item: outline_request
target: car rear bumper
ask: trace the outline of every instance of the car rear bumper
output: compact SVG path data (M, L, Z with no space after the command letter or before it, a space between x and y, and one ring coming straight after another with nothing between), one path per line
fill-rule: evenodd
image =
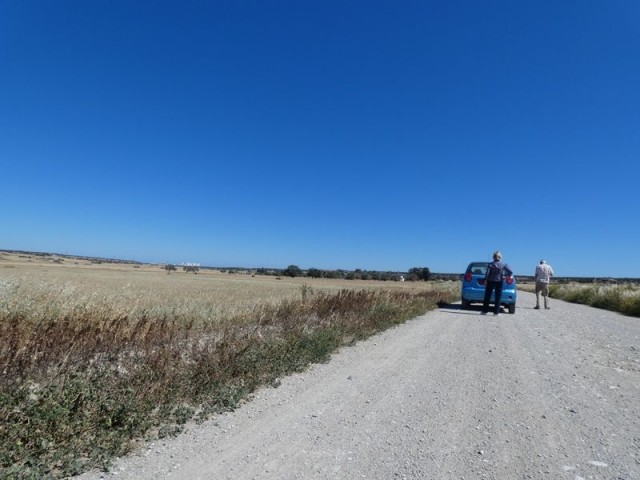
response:
M484 300L485 289L483 288L463 287L461 295L463 300L472 303L482 303ZM502 291L501 302L499 303L506 305L515 304L517 299L517 291L513 289L505 289ZM491 298L491 302L495 302L495 292L493 292Z

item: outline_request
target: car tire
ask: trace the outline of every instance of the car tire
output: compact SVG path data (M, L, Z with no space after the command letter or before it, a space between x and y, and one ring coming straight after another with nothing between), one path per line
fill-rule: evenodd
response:
M462 298L461 306L463 310L466 310L470 308L470 301L463 299Z
M515 314L516 309L516 305L515 304L512 304L508 305L508 312L511 314Z

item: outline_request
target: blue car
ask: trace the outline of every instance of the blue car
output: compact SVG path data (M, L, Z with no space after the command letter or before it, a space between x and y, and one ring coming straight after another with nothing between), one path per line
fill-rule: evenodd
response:
M462 304L462 309L468 309L472 303L483 303L485 291L485 276L489 262L472 262L468 266L462 279L462 288L461 292ZM503 287L501 300L500 304L506 306L510 314L516 313L517 288L515 276L506 276L503 281ZM491 303L495 303L495 292L492 292Z

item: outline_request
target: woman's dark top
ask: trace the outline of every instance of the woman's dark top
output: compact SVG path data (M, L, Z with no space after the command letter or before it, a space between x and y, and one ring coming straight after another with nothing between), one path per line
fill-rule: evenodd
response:
M507 264L500 261L494 261L488 265L486 277L486 281L501 282L503 279L505 274L508 276L514 274Z

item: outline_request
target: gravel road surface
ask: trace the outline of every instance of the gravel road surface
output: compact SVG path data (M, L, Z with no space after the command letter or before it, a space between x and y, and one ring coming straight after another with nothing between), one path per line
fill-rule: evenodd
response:
M201 425L191 425L178 437L148 444L135 454L115 462L111 473L90 473L81 478L164 479L496 479L585 479L640 480L640 319L553 300L550 310L534 310L534 295L521 292L516 315L481 316L479 310L463 311L458 305L442 308L336 353L329 362L282 380L280 387L258 390L252 400L233 412L218 416Z

